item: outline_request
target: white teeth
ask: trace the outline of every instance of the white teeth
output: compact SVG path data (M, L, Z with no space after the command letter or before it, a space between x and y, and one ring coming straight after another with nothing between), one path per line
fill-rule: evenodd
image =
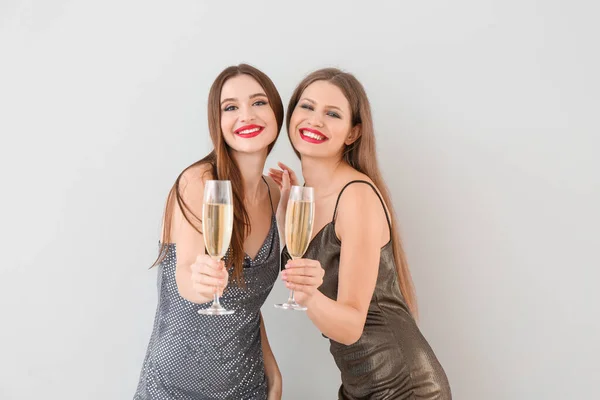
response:
M260 130L260 128L251 128L253 129L249 129L241 131L238 134L244 135L249 134L256 132Z
M320 141L325 140L325 137L322 136L308 131L302 131L302 134L307 137Z

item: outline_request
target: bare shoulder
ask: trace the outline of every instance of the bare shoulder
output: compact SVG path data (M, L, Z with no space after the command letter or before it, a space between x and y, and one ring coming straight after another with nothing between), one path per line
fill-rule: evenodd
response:
M178 180L169 193L167 200L165 212L163 216L163 241L166 229L168 236L168 240L172 242L181 242L183 237L189 236L188 231L188 224L194 232L199 232L201 224L200 215L201 217L205 181L212 178L212 168L210 164L206 163L195 163L183 170Z
M184 204L184 208L195 213L201 213L201 208L203 200L205 181L212 179L212 166L208 163L198 163L187 167L180 175L177 187L173 187L167 200L167 209L175 212L174 217L181 211L181 205Z
M353 169L352 170L351 172L347 174L347 178L348 182L355 181L365 181L369 183L374 186L375 186L374 182L372 181L370 177L365 174L360 172ZM356 185L361 186L369 186L367 185L358 183L350 186Z
M351 184L348 184L340 195L338 206L338 217L348 212L361 211L365 212L374 207L381 208L381 202L378 195L379 191L371 180L367 178L368 179L354 179ZM363 182L368 182L368 184Z
M344 190L339 200L336 217L336 231L341 239L346 231L355 231L358 226L362 232L368 232L372 230L377 230L387 223L385 209L380 198L380 193L378 189L370 178L364 174L357 172L349 177L348 183L355 181L362 181L349 184Z
M185 191L191 185L195 190L199 187L204 187L204 183L208 180L213 179L212 169L212 165L208 163L203 163L199 164L195 164L185 169L182 173L179 182L179 190Z
M346 176L346 185L354 181L363 181L363 182L356 182L347 186L340 200L340 207L344 201L344 197L348 197L356 201L362 202L370 200L381 207L382 202L384 202L380 189L372 180L369 176L356 170L352 169ZM384 203L385 210L388 211L388 205ZM369 184L363 183L366 182Z
M268 184L272 199L272 201L274 209L276 209L278 205L280 197L280 190L278 186L272 178L268 176L264 176L264 178L267 183Z
M344 176L344 183L341 187L340 198L339 207L351 207L355 209L357 202L363 203L374 197L377 198L373 187L375 187L378 194L379 190L375 186L374 182L365 174L350 168Z

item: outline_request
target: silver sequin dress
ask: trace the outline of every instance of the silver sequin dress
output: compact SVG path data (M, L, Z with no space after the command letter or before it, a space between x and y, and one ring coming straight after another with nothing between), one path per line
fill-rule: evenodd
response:
M257 256L253 260L246 256L244 266L245 288L230 283L221 298L222 305L226 308L235 310L235 314L224 316L207 316L198 314L197 309L206 308L211 304L198 305L185 300L179 295L175 279L176 258L175 245L170 245L167 255L158 268L158 303L153 329L134 400L152 400L267 399L267 387L260 336L260 310L278 277L280 262L280 245L275 218L273 213L270 230Z

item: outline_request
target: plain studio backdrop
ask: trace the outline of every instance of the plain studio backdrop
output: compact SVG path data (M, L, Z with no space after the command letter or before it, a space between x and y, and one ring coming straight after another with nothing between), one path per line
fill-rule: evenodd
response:
M421 328L446 369L456 400L588 399L596 396L600 374L599 267L600 232L599 77L597 6L583 1L326 1L66 1L2 0L0 7L0 106L2 210L0 281L0 400L41 399L82 400L131 399L136 387L156 308L156 269L148 270L156 255L159 227L167 192L182 169L210 151L205 108L210 84L225 66L245 62L258 66L274 80L286 104L300 78L318 67L337 66L354 73L364 85L372 103L380 164L391 190L419 298ZM273 303L286 299L287 291L279 280L263 308L270 341L284 376L284 399L334 399L341 380L324 340L305 315L273 309ZM284 129L266 167L283 160L299 170Z

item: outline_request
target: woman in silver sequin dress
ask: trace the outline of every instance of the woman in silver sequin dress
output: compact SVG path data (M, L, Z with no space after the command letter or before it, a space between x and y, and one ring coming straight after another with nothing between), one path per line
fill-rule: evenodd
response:
M446 374L428 343L415 323L416 305L410 275L394 221L391 201L377 165L372 118L368 99L363 87L353 75L329 68L312 73L300 83L293 94L288 107L287 127L290 140L302 162L302 170L306 185L315 188L315 216L313 236L303 259L288 261L282 277L288 288L295 290L297 302L308 307L308 316L324 335L330 339L330 350L341 373L342 385L338 394L339 399L356 400L361 399L450 400L451 393ZM273 170L270 175L285 188L295 182L293 173ZM282 265L291 258L284 248Z
M283 108L280 97L272 81L262 72L250 66L243 64L227 68L217 77L210 90L208 101L209 132L215 149L209 155L185 169L178 177L168 196L163 223L163 232L158 260L158 304L152 333L134 399L182 399L189 400L218 399L281 399L281 375L268 342L260 310L278 276L280 261L280 248L274 209L279 200L279 190L272 180L262 175L266 159L278 136L283 122ZM205 181L210 179L231 180L233 189L234 223L230 249L222 262L216 262L206 255L201 230L201 211ZM208 308L216 291L222 294L221 301L225 308L236 310L233 315L220 316L200 315L197 309Z

